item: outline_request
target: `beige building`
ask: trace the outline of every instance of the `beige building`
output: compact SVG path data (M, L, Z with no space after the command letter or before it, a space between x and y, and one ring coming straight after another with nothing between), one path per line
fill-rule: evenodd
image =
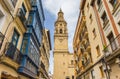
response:
M20 48L22 43L23 35L26 31L26 26L24 25L28 16L29 12L31 9L30 1L28 0L0 0L0 79L16 79L20 78L24 79L28 79L28 77L21 75L17 73L17 70L20 64L20 61L18 61L20 56ZM15 53L17 53L12 55L14 56L8 56L7 52L11 51L12 52L10 49L14 49L13 48L15 49L12 51L16 50ZM26 11L25 15L20 12L22 11L21 8L23 6L25 7ZM13 43L16 47L15 47L11 45L11 40ZM15 34L19 34L19 41L17 35ZM13 37L14 39L14 40L12 39ZM17 44L16 42L17 39Z
M80 14L79 16L75 34L74 37L73 45L74 51L74 56L76 60L75 66L75 70L76 78L79 79L118 79L120 78L119 74L120 68L119 69L120 59L120 49L119 51L120 46L119 42L120 42L119 38L120 28L120 0L82 0L80 6ZM90 63L88 57L85 58L86 54L86 53L90 53L91 59L92 60ZM89 44L90 45L85 45L87 43L86 36L88 36ZM84 31L83 28L86 27L87 31ZM89 51L87 51L86 46L88 47L89 46ZM89 65L88 63L89 61ZM86 66L87 64L87 68ZM87 63L84 63L85 62Z
M49 30L45 29L44 28L43 32L42 45L40 49L41 49L41 58L40 56L41 60L40 71L40 79L42 78L45 79L49 79L49 59L50 55L51 45L50 34Z
M74 79L74 61L73 54L69 53L68 48L68 35L67 24L65 20L63 14L64 16L64 14L60 8L60 11L58 13L58 17L56 22L55 23L54 39L54 70L53 79Z

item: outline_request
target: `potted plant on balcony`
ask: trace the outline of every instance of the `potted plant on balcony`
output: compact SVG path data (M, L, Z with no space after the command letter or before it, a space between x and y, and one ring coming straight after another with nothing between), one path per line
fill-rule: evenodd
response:
M104 52L108 52L108 49L106 45L103 45L103 50Z

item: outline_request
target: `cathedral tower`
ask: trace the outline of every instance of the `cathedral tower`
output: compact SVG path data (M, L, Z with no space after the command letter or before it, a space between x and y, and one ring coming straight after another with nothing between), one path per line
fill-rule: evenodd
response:
M73 54L70 54L68 50L68 35L67 24L64 18L64 14L60 8L60 11L58 13L58 17L55 23L54 38L54 76L53 74L54 79L72 79L72 77L74 73L74 69L73 66L74 68L73 64L71 67L70 65L70 61L73 60Z

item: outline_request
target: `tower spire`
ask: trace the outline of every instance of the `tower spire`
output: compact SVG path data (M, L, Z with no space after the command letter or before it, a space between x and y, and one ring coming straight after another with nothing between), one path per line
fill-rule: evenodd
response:
M64 12L63 14L61 7L58 13L58 17L56 23L59 22L65 22L66 24L66 22L64 18Z
M63 12L62 11L61 7L59 12Z

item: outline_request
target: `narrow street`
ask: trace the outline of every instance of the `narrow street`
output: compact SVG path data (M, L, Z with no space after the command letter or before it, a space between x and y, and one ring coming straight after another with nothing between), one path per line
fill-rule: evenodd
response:
M0 79L120 79L120 0L0 0Z

